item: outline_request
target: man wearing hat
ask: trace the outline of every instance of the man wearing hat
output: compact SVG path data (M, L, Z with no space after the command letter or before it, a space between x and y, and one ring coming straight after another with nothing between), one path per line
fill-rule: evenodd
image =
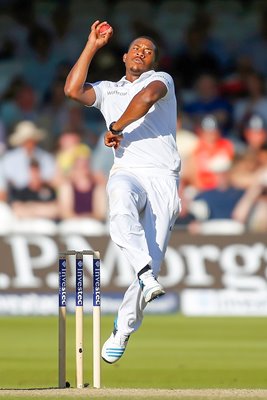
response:
M55 173L55 161L52 155L39 147L38 143L45 138L45 132L37 127L32 121L22 121L16 125L15 130L11 135L9 139L9 143L15 149L8 150L3 156L0 162L0 201L8 201L9 186L19 189L27 186L29 182L29 176L30 166L33 160L37 161L40 167L41 176L43 180L48 182L53 180Z
M260 115L255 114L253 115L252 115L244 129L244 130L243 134L246 145L247 151L253 152L255 153L256 152L264 146L267 142L267 131L265 125L264 127L264 122Z
M214 189L217 185L217 177L211 169L210 164L214 159L221 158L232 160L234 156L234 147L231 141L226 138L223 138L215 116L211 114L204 117L201 122L195 129L199 139L197 145L192 153L190 162L191 168L191 178L193 186L198 190Z

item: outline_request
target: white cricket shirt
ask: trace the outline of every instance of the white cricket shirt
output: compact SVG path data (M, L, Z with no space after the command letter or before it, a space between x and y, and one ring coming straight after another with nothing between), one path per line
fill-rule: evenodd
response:
M157 72L151 70L142 74L138 79L133 82L128 81L124 76L119 82L103 81L92 83L96 96L96 100L93 106L99 109L104 117L108 128L111 122L118 120L127 107L130 102L135 95L153 81L161 81L167 86L167 94L153 105L145 116L127 126L123 131L124 137L118 149L114 151L114 162L113 169L121 168L130 169L152 169L169 174L177 174L180 169L180 158L177 150L176 139L177 107L173 80L171 76L164 72Z

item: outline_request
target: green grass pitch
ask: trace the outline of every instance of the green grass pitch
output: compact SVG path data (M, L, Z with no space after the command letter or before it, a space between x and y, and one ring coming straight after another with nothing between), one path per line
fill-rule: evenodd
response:
M102 386L109 388L164 388L168 389L227 388L250 388L267 389L267 318L187 318L178 314L158 316L146 315L142 327L130 339L125 355L117 364L111 365L102 363ZM58 330L56 317L0 317L0 388L45 388L57 386L57 346ZM68 316L67 323L67 380L75 387L75 356L74 351L75 337L75 316ZM85 314L84 337L84 368L85 382L92 383L92 357L91 353L92 331L92 317ZM110 334L113 323L113 316L103 316L101 321L102 329L102 344Z

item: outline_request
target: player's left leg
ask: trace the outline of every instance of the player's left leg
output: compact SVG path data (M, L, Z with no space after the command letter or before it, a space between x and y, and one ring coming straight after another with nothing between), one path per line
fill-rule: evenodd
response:
M178 196L178 181L172 177L164 177L159 178L149 177L143 183L147 193L147 203L145 208L140 215L140 221L145 232L149 253L152 259L151 265L154 275L158 277L161 265L163 261L173 226L176 220L180 207L180 200ZM127 290L118 312L117 325L117 329L125 333L130 334L138 329L141 324L143 317L143 311L147 304L144 298L143 293L140 287L139 280L136 278Z
M159 177L162 179L149 177L150 178L143 178L142 185L146 188L147 196L146 206L140 215L140 222L145 232L149 253L152 259L151 265L154 275L158 276L161 264L164 257L167 246L170 236L172 227L177 217L180 205L178 195L177 181L171 177ZM143 318L143 312L147 304L144 298L138 277L137 277L127 290L125 294L121 305L118 311L118 315L113 332L108 340L103 346L102 355L105 361L113 363L120 359L124 352L127 345L130 334L137 330L141 325Z

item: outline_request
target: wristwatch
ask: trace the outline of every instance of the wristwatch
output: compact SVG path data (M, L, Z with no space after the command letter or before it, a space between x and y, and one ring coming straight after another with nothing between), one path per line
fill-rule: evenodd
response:
M120 135L122 134L122 130L117 130L113 129L113 125L117 122L115 121L113 121L109 126L109 131L110 131L115 135Z

